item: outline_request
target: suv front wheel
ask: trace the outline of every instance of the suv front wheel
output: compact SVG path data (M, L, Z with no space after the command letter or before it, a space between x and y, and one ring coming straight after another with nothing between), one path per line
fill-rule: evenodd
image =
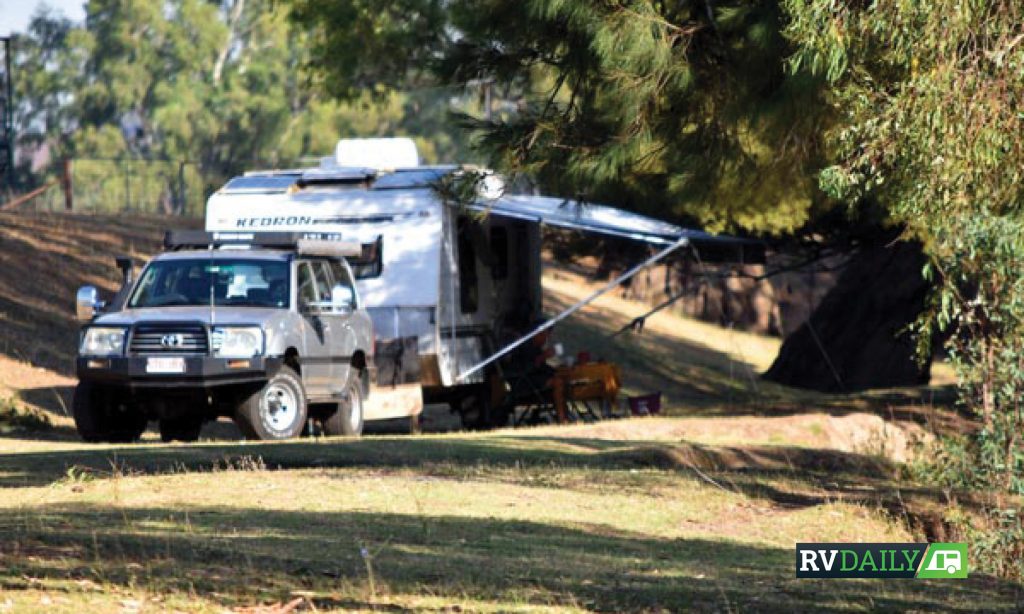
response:
M284 366L260 389L243 402L236 410L235 421L239 428L247 439L270 440L278 440L298 437L305 427L307 415L307 399L301 380L297 373L289 367Z
M127 443L137 440L146 429L148 420L145 415L126 407L115 390L96 385L90 382L84 381L76 385L72 405L74 421L79 434L87 442L100 442Z

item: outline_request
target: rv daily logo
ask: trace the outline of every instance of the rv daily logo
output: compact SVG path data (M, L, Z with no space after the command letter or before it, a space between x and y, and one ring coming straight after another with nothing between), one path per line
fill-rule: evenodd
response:
M797 543L796 548L796 577L804 578L968 578L967 545L962 543L934 543L930 544L908 543Z

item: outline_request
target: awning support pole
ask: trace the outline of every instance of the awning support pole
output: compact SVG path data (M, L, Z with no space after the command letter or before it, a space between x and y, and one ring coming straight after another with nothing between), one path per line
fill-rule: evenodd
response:
M455 381L461 381L499 359L525 343L539 333L551 328L556 324L594 301L601 296L635 275L643 269L657 262L676 250L689 244L688 238L683 237L615 279L609 282L603 287L584 299L568 308L531 331L474 366L458 375Z

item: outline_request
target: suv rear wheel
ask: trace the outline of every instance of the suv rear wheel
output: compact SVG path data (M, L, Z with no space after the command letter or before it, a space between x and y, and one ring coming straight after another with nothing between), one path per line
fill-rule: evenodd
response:
M95 443L100 442L127 443L139 439L146 428L148 421L145 414L133 411L121 403L115 390L96 385L90 382L80 382L75 389L72 405L73 415L76 427L83 440Z
M346 387L344 397L337 405L337 409L323 420L323 431L326 436L358 436L362 433L364 421L364 411L361 378L354 370Z
M307 399L301 380L294 370L284 365L262 388L253 394L238 407L235 413L235 422L246 438L264 440L277 440L297 437L301 434L306 423L307 411Z

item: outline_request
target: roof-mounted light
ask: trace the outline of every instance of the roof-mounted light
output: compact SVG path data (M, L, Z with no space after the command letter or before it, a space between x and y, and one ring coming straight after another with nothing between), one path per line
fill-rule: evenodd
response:
M165 249L175 251L194 249L279 249L293 251L300 255L338 257L343 257L353 262L373 262L380 256L381 236L369 243L345 240L340 234L333 233L245 232L213 232L186 230L184 231L166 231L164 242Z

